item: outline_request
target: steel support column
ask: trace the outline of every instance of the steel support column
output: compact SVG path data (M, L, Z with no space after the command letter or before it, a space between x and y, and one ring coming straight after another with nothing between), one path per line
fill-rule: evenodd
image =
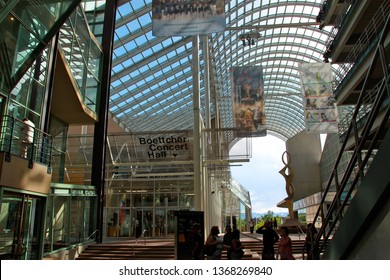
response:
M194 177L194 205L195 211L202 211L202 201L201 182L202 184L201 175L201 135L200 112L200 87L199 46L199 36L197 35L193 37L192 43L193 79L193 113L194 117L193 138L194 138L193 143Z
M105 183L105 163L106 159L105 154L106 149L107 127L109 107L109 98L111 78L111 70L113 46L113 42L115 27L115 20L117 5L117 0L108 0L106 3L104 21L102 41L103 56L102 71L98 117L98 121L95 125L94 132L93 161L92 166L91 184L96 187L98 192L97 219L97 228L99 232L97 239L98 244L102 242L103 232L104 189Z

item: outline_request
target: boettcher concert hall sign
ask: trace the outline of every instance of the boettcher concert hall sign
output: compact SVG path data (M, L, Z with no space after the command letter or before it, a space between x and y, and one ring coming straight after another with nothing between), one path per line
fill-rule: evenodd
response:
M144 147L147 147L147 157L150 159L160 159L175 158L184 152L189 150L189 142L188 137L180 136L160 136L156 137L139 137L139 144Z
M149 149L147 153L149 158L167 158L170 156L177 157L180 151L188 150L188 137L173 137L175 136L165 137L161 136L156 138L146 138L140 137L138 142L142 145L147 145Z

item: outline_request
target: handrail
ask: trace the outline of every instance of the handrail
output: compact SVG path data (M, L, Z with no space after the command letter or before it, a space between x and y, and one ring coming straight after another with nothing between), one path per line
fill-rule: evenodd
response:
M134 260L135 258L135 254L134 249L136 244L138 244L138 242L141 238L145 238L144 239L145 244L143 245L146 245L146 238L145 234L147 231L147 229L144 229L141 235L137 238L132 247L132 253Z
M51 168L52 158L53 140L52 136L35 127L30 126L31 138L27 143L20 138L22 128L28 126L21 120L9 115L3 115L1 119L0 144L0 151L5 152L7 162L11 159L11 155L20 156L28 160L30 164L37 162L47 165L49 169Z
M100 232L99 229L96 229L94 232L87 237L87 240L89 240L95 233Z

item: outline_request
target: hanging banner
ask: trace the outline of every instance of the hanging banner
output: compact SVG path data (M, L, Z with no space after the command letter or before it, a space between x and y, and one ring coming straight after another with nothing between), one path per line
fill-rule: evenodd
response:
M332 68L330 63L306 63L300 64L299 68L301 80L301 85L303 97L304 115L306 126L306 130L309 132L324 133L338 133L338 115L331 82L332 82Z
M152 0L152 20L153 24L152 29L153 36L188 36L206 34L222 31L225 29L225 0L188 0L184 1L180 0Z
M263 71L261 66L245 66L243 67L235 67L231 68L232 87L234 123L234 127L240 129L239 136L267 136L266 126L265 109L263 79Z

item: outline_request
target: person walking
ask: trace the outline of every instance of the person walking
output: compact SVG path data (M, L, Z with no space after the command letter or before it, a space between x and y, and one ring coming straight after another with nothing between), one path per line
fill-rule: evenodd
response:
M271 226L269 221L266 221L263 226L257 229L255 233L262 234L263 234L263 246L262 259L265 260L275 260L275 255L274 244L279 241L279 237L275 230L273 230Z
M253 234L254 230L254 224L253 219L250 219L249 224L250 233Z

